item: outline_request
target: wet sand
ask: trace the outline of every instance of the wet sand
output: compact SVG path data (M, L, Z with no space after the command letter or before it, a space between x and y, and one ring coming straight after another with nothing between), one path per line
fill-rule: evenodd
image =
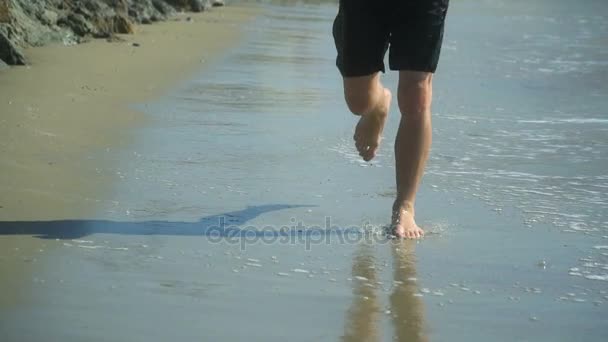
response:
M100 157L100 152L120 150L133 141L132 130L146 123L145 114L131 105L154 98L190 75L195 70L200 70L220 58L227 49L235 45L242 35L242 23L252 19L255 14L254 7L225 7L200 14L181 14L166 22L136 27L136 35L120 35L124 41L109 43L102 39L71 47L59 45L28 49L27 54L32 66L0 70L0 221L65 219L90 218L104 202L111 201L110 186L120 175L99 172L113 161ZM16 235L2 235L0 239L0 273L0 306L16 299L13 295L22 285L21 273L28 272L27 263L33 262L52 242ZM8 262L15 259L20 263Z

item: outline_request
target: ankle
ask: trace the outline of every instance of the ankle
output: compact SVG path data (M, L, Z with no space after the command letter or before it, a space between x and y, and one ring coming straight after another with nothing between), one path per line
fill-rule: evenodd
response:
M414 202L410 200L406 200L396 199L393 205L393 212L398 213L402 211L410 212L413 216L415 210L414 206Z

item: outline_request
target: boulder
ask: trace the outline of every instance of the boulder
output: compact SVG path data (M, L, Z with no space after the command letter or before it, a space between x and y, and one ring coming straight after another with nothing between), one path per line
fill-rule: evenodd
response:
M132 0L100 0L102 1L116 12L116 13L126 15L128 11L129 3Z
M166 0L164 1L174 8L179 11L189 10L195 12L202 12L208 8L208 0Z
M11 40L17 45L22 47L27 46L41 46L46 44L50 41L56 40L60 36L58 27L47 25L40 20L40 16L44 13L45 5L45 1L39 0L35 1L29 0L11 0L9 9L11 34L12 34Z
M10 27L6 26L0 26L0 59L7 63L11 65L26 65L27 61L23 53L17 44L11 40ZM1 25L8 25L6 24L0 24Z
M89 34L93 34L96 30L92 23L86 19L84 15L79 13L69 13L68 15L63 17L58 20L58 24L62 26L66 27L72 30L76 35L80 36L84 36Z
M167 17L168 16L172 15L175 13L175 9L166 2L163 0L152 0L152 3L155 9L161 14Z
M85 33L97 38L106 38L110 37L114 30L114 18L116 14L115 10L107 4L99 0L78 0L72 8L72 13L79 14L90 24L91 28L90 32ZM82 36L81 32L74 30L77 35Z
M190 10L194 12L201 12L205 11L206 8L205 7L206 1L200 0L190 0Z
M161 2L152 0L131 0L129 3L128 14L135 22L144 24L148 24L153 22L167 19L168 14L173 12L172 11L167 4L162 5ZM163 9L162 13L158 8Z
M53 41L62 42L67 45L74 44L85 41L91 37L113 39L115 33L129 34L134 33L134 23L141 23L145 24L166 19L177 11L191 10L197 12L204 11L212 6L224 6L224 0L0 0L0 59L6 64L26 64L26 60L21 49L30 46L41 46Z
M48 26L52 26L56 25L59 19L59 15L55 12L50 10L44 10L43 12L39 14L38 19L39 17L40 22Z
M188 8L190 4L190 0L165 0L168 4L174 7L175 9L180 10L184 10Z
M132 34L135 32L133 23L131 21L128 17L124 15L119 14L114 17L113 30L114 33L127 34Z
M9 4L7 0L0 0L0 23L7 23L10 21L9 8Z

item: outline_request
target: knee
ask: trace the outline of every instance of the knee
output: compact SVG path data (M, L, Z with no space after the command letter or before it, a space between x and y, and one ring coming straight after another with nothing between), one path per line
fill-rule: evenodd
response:
M345 94L345 99L348 107L350 111L354 114L358 115L362 115L371 112L373 109L375 104L371 95L368 91L346 91Z
M430 116L430 110L432 99L432 74L428 73L413 73L413 75L408 73L407 77L400 77L398 93L398 103L401 114L413 119L422 119Z
M366 114L374 110L378 100L378 95L382 89L382 88L379 82L379 75L377 73L372 75L359 77L350 77L344 79L344 92L347 105L349 109L353 114L360 115Z

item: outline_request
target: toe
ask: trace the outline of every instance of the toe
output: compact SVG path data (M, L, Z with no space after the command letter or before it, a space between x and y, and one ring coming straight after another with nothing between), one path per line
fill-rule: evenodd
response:
M369 161L373 159L376 155L376 153L378 146L374 144L368 146L366 152L363 157L365 161Z
M355 146L359 153L360 153L360 155L363 150L363 144L360 139L356 139L355 142Z
M362 154L363 159L367 162L373 159L374 155L374 151L370 148L368 147L366 151Z
M369 160L375 158L377 150L378 150L378 145L374 145L376 146L370 146L369 151Z
M362 158L365 158L365 156L367 152L366 147L363 145L361 145L357 147L359 154Z

